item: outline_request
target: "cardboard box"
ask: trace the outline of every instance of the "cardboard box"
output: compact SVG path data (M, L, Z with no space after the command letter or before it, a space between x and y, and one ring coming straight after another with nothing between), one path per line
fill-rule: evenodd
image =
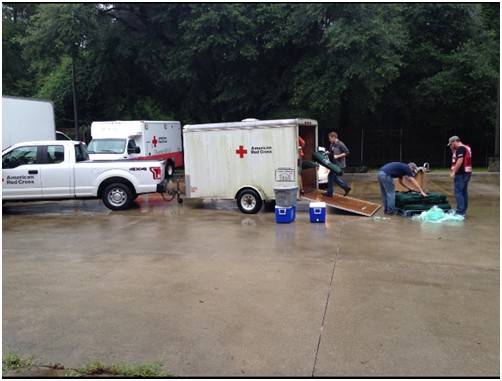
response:
M423 171L419 171L415 178L424 191L426 190L427 186L427 173ZM394 182L395 186L395 190L399 192L405 192L409 190L405 188L400 184L398 179L395 179ZM408 180L408 182L403 177L403 182L408 185L411 187L409 188L415 189L415 187Z

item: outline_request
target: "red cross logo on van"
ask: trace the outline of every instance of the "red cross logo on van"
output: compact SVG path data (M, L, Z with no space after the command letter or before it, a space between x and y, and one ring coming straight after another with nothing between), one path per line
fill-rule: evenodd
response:
M152 143L155 148L158 142L158 139L157 141L156 136L153 136Z
M236 153L237 154L238 154L240 158L243 158L245 154L247 154L248 151L241 145L238 147L240 148L235 151Z

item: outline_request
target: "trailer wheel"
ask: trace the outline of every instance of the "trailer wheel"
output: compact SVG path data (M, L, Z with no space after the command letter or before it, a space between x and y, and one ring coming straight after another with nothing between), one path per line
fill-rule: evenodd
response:
M251 189L247 189L240 191L237 197L237 204L241 212L247 214L254 214L258 212L262 208L263 202L260 195L255 190Z
M166 179L168 179L172 177L174 173L174 165L170 160L166 165L166 176L165 174Z
M132 192L129 186L125 184L121 183L113 183L106 187L102 195L102 200L106 207L112 210L124 210L129 209L133 201L134 197Z

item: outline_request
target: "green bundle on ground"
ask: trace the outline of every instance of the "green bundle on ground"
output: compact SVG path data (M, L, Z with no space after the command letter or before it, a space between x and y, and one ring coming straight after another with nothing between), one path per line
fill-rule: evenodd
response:
M401 210L406 211L416 210L417 211L425 211L430 209L430 208L435 205L427 204L409 204L400 208ZM449 203L445 203L443 204L436 204L436 206L445 211L452 209Z
M436 206L445 211L452 209L449 203L448 204L447 196L441 193L437 192L429 192L425 198L420 193L416 192L396 192L395 203L397 208L401 211L424 211L429 210L432 206Z
M429 192L425 198L420 193L416 192L396 192L395 203L396 203L396 207L400 208L410 204L436 205L448 203L447 197L443 194L438 192Z
M322 151L317 151L312 154L312 156L314 161L319 163L321 165L335 172L339 176L343 174L343 172L339 166L331 161L326 153Z

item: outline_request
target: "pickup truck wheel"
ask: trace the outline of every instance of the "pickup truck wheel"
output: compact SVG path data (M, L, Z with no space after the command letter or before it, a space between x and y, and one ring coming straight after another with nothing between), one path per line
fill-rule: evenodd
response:
M254 190L250 189L246 189L238 193L237 200L237 204L241 212L247 214L254 214L258 212L262 208L263 202L260 195Z
M112 210L124 210L130 208L132 202L134 197L129 186L125 184L121 183L113 183L105 188L102 197L103 202L105 206Z

